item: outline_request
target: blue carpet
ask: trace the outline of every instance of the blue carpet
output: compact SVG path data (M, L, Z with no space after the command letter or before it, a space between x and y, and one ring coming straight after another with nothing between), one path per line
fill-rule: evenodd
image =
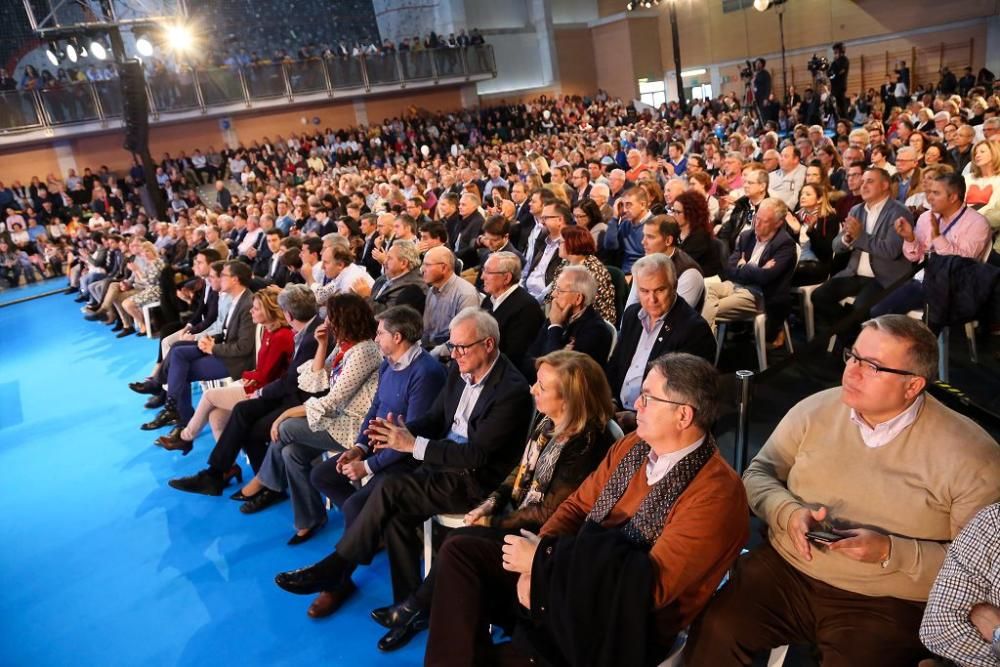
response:
M293 531L289 502L253 516L244 516L230 499L183 494L167 487L167 479L202 469L213 442L207 427L188 457L152 446L153 436L137 428L153 414L125 384L144 376L155 359L154 341L134 336L117 341L106 326L84 321L70 297L54 296L0 308L0 468L7 474L0 488L0 582L0 665L296 665L311 664L416 665L422 663L424 635L399 652L382 656L374 646L384 630L368 618L370 609L392 602L385 555L354 575L361 592L331 618L313 622L305 613L311 598L288 595L273 584L274 573L313 563L331 550L343 527L335 509L326 528L310 542L294 548L284 544Z
M13 288L0 289L0 307L22 299L34 297L58 290L65 289L68 285L66 277L55 277L28 284L21 287Z

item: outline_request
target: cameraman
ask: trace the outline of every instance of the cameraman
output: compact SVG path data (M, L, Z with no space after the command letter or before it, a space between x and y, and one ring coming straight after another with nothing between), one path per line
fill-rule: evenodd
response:
M849 68L849 60L845 54L845 48L842 42L838 42L833 45L834 58L830 66L829 74L831 89L831 93L836 99L837 117L845 117L847 114L847 84Z
M763 104L768 99L772 91L772 82L770 73L765 68L766 62L764 58L759 58L754 61L754 73L752 83L752 88L754 99L754 106L756 107L761 124L763 124L764 113Z

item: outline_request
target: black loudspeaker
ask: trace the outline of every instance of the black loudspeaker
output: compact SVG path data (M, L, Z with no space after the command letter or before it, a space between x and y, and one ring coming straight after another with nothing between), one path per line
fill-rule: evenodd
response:
M122 67L120 75L123 97L123 116L125 124L125 137L124 148L134 153L148 150L149 127L148 122L149 108L146 90L144 74L141 64L136 60L129 60Z

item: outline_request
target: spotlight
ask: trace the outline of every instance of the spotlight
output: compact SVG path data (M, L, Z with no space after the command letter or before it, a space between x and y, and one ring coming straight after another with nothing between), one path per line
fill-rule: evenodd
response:
M78 60L78 55L76 47L73 43L68 43L66 47L66 54L69 59L72 63L76 63Z
M154 51L153 45L149 38L144 34L136 38L136 49L141 56L151 57Z
M629 12L633 11L634 7L633 3L631 1L627 3L626 7L626 11L630 11Z
M90 52L99 60L106 60L108 53L104 45L100 41L95 39L90 45Z
M52 65L56 67L58 66L62 55L59 50L57 42L53 41L49 41L47 50L46 51L46 57Z
M181 24L172 24L165 27L165 42L168 48L174 51L181 52L189 50L192 46L193 42L193 36L191 31L188 27Z
M762 12L767 10L771 4L770 0L754 0L753 7L758 11Z

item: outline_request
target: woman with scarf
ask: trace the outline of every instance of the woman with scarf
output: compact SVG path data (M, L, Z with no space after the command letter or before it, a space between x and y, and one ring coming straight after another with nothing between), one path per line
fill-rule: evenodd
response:
M520 463L500 486L481 504L465 516L466 527L453 530L447 540L461 536L478 538L499 562L504 536L526 530L536 532L565 498L569 496L600 462L614 441L608 425L613 413L611 391L601 368L591 357L578 352L561 350L536 359L537 379L531 390L538 415L534 422ZM430 614L433 590L440 569L436 563L416 593L401 604L374 610L371 616L390 631L378 642L382 651L398 649L426 626ZM446 569L440 576L447 577L451 575ZM449 600L441 600L443 606L449 605ZM442 628L443 635L447 635L448 629Z

